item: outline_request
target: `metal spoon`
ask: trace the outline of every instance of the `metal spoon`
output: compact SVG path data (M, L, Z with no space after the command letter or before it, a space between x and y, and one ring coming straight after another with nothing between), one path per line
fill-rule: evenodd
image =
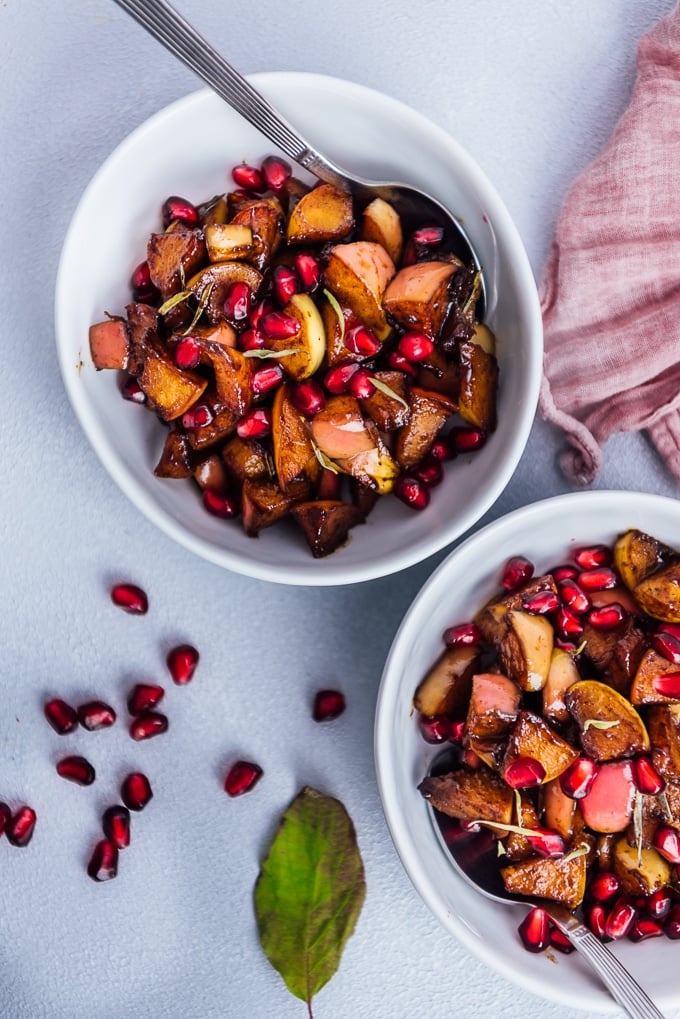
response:
M361 203L366 204L378 196L394 206L406 223L433 222L445 228L449 245L464 264L480 267L474 249L459 222L433 197L413 187L399 183L373 182L353 175L335 165L307 142L244 77L239 74L166 0L114 0L154 37L198 75L222 98L293 160L320 179L349 192Z
M568 909L562 905L548 900L529 896L516 897L506 892L499 870L495 839L483 827L479 835L447 841L436 820L434 809L430 806L433 826L442 847L460 876L484 895L495 901L528 907L537 906L543 908L558 927L592 967L614 998L633 1019L664 1019L663 1015L629 972L598 938Z

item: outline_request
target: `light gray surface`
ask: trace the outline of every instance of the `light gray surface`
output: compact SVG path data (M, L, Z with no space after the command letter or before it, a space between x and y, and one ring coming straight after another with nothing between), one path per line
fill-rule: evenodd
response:
M578 1016L503 981L445 935L412 890L389 840L379 804L372 762L373 709L382 664L399 619L440 556L403 574L350 589L286 589L227 574L193 557L153 529L118 491L85 442L65 397L55 357L52 315L53 285L63 235L83 187L114 146L152 112L196 87L196 82L108 0L6 1L0 5L0 178L3 195L3 494L0 511L2 548L0 799L33 802L41 816L33 844L22 853L0 842L0 1015L21 1019L107 1019L111 1017L296 1017L306 1010L288 994L259 949L250 901L259 858L281 811L299 786L309 782L343 799L355 821L369 879L367 901L339 972L317 999L318 1017L394 1019L452 1013L466 1017ZM672 6L671 0L567 0L556 6L541 0L426 0L378 5L263 1L249 8L212 0L184 0L180 8L244 72L274 69L320 71L368 84L407 102L452 133L486 169L515 218L538 275L565 188L607 138L630 93L636 39ZM171 733L141 749L132 746L123 728L60 741L39 717L44 694L55 691L76 702L98 694L120 701L133 678L163 678L163 650L176 638L194 640L204 656L193 687L168 691ZM115 794L120 775L136 761L154 776L157 797L138 820L117 881L98 887L83 872L101 812ZM488 518L535 499L568 490L553 463L560 442L539 422L515 478ZM599 487L679 493L643 437L620 437L610 443ZM225 764L236 755L253 756L267 775L253 796L230 802L220 790ZM135 577L149 592L153 610L142 620L113 611L106 594L112 577ZM84 791L56 779L53 762L65 747L87 753L100 771L97 785ZM349 709L331 728L317 727L309 718L309 698L318 685L343 686Z

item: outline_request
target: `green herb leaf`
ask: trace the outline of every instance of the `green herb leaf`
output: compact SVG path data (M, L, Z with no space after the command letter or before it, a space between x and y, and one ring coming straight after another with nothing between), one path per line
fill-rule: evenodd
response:
M575 658L582 654L585 649L587 645L587 641L583 640L581 644L577 648L572 651L567 652L574 658Z
M584 734L590 727L600 730L607 730L617 726L621 723L617 720L586 719L583 726L583 730Z
M527 836L536 836L536 830L519 825L507 824L481 818L466 822L470 825L478 824L487 826L492 829L496 829L511 833Z
M381 380L373 376L370 376L370 381L375 387L377 389L385 395L399 402L404 408L408 410L409 406L407 402L389 386Z
M260 872L254 891L255 910L261 943L269 960L282 977L291 993L307 1003L310 1017L312 997L330 980L338 968L345 943L353 932L365 897L365 875L353 824L342 803L309 787L304 787L285 812Z
M188 299L192 295L191 291L183 290L168 298L159 308L157 312L161 315L165 315L176 306Z
M201 292L197 308L191 322L187 328L182 334L184 336L188 335L193 330L206 307L215 282L211 281L204 286Z
M661 804L666 817L669 820L673 820L673 814L670 808L668 801L666 792L662 791L658 796L658 798Z
M340 305L335 296L328 290L324 288L323 293L326 296L338 319L340 327L340 339L341 343L344 342L345 330L345 319Z
M497 857L501 857L507 855L507 851L502 841L499 839L497 843Z
M293 349L289 349L278 351L265 348L255 348L249 350L243 351L243 356L247 358L270 359L274 359L294 355L300 351Z
M515 816L518 826L521 826L523 818L522 811L522 801L520 792L518 789L514 789L514 798Z
M314 442L312 442L313 450L316 457L322 467L337 475L343 472L339 465L329 458L327 456Z
M582 843L577 847L572 849L562 858L562 862L566 863L574 859L587 855L590 851L590 846L586 843Z

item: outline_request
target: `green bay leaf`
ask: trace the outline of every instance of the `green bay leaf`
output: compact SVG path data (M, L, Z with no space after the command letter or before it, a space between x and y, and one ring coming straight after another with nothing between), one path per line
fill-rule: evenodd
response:
M255 911L261 943L269 960L281 975L291 993L308 1004L310 1016L312 998L331 978L338 968L345 944L355 927L366 893L365 875L352 821L342 802L305 786L287 809L261 868L254 890Z

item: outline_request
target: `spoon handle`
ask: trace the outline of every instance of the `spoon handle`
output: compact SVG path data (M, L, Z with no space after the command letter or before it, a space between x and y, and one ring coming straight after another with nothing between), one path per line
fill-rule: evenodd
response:
M312 147L270 104L245 78L241 75L165 0L114 0L157 40L208 84L216 93L294 161L325 181L347 190L348 182L339 170Z

